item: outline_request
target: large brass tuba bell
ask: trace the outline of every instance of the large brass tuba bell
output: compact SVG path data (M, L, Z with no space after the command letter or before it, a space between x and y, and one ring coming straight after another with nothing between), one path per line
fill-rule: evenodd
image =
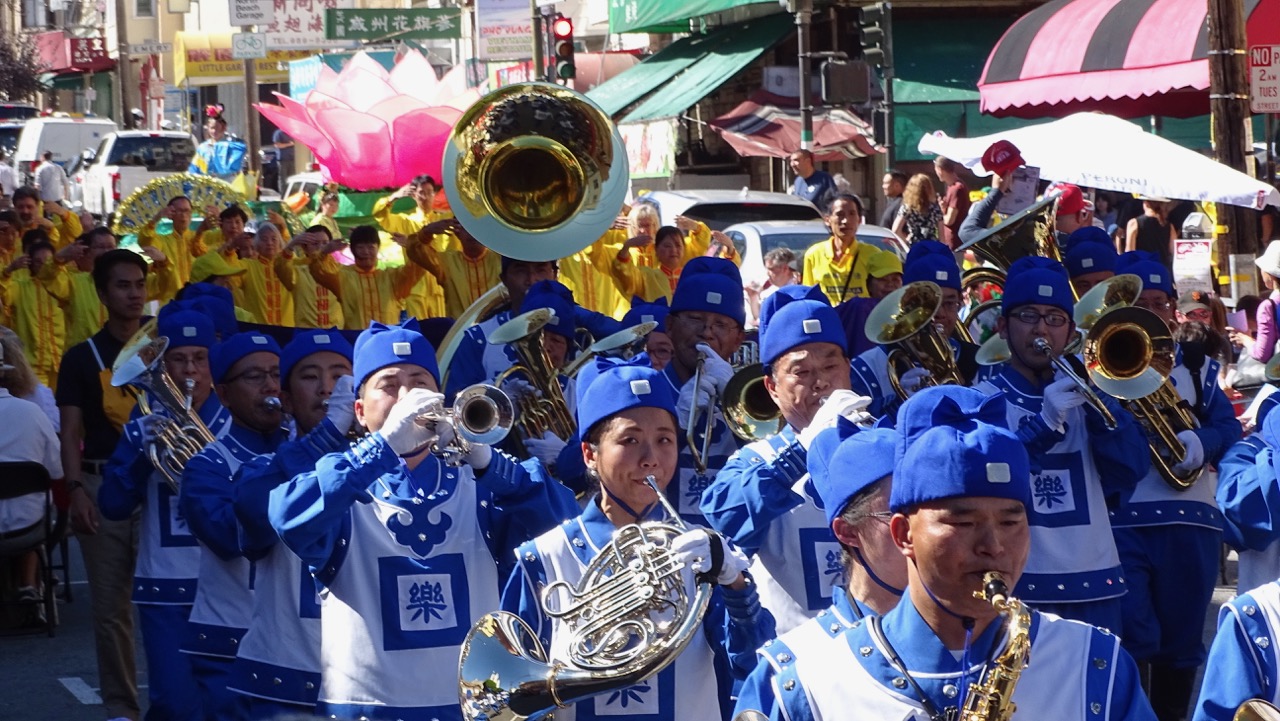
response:
M906 368L918 366L930 371L929 385L966 384L955 362L952 348L948 340L935 325L934 319L942 302L942 291L938 285L929 281L918 281L903 286L880 301L868 316L865 328L867 337L874 343L892 348L888 353L888 374L891 385L899 397L904 399L908 396L899 378Z
M128 386L134 390L142 414L156 416L156 441L148 445L147 452L153 466L160 473L175 492L179 492L183 470L190 459L215 439L198 414L192 407L191 388L182 393L166 372L163 356L168 347L169 338L157 335L157 322L153 318L139 330L122 349L112 367L112 385L116 387ZM151 407L147 397L154 399L166 413L158 414Z
M469 108L457 122L446 145L442 172L444 189L459 223L482 244L505 256L530 261L551 261L571 255L595 242L613 224L625 200L629 183L627 156L621 137L607 114L583 96L563 86L547 83L520 83L506 86L486 95Z
M1061 261L1056 238L1056 210L1059 193L1051 193L1036 203L1004 220L958 248L960 252L973 251L976 256L995 267L979 267L966 270L962 278L962 286L967 289L986 283L994 283L1002 287L1009 267L1018 259L1029 256L1039 256Z

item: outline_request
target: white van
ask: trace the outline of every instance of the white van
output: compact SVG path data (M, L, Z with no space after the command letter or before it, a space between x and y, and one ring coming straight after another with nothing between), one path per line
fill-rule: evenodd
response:
M42 117L27 120L19 137L14 157L16 168L28 175L35 164L40 163L43 152L52 151L54 161L66 166L85 150L97 148L105 136L118 130L116 123L110 119L96 118Z

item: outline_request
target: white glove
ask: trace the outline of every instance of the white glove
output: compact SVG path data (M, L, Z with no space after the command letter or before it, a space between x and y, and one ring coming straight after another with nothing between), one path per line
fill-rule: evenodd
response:
M326 417L335 427L340 434L346 434L350 431L355 420L354 403L355 399L354 388L354 378L349 375L345 375L338 379L327 401Z
M394 405L382 427L380 433L390 447L400 456L409 456L435 442L443 447L453 436L452 425L443 420L419 424L417 417L429 411L434 411L443 414L444 398L442 394L423 388L418 388L411 391L402 399Z
M705 359L703 367L703 376L712 380L717 394L722 394L725 387L734 374L734 368L706 343L699 343L695 348L705 354Z
M1079 392L1074 380L1063 377L1052 382L1044 389L1041 416L1049 428L1060 433L1065 432L1065 422L1070 409L1080 406L1087 402L1086 396Z
M697 385L692 378L684 384L677 400L677 415L678 423L682 426L686 423L690 416L691 409L696 407L702 409L710 409L714 398L717 394L714 381L706 373Z
M871 402L870 398L858 395L851 390L841 389L832 392L828 398L824 400L808 426L799 433L798 440L807 451L813 440L821 431L835 426L838 418L843 417L856 423L860 423L869 417L864 410Z
M900 376L899 381L903 389L909 397L918 391L931 377L931 373L926 369L922 367L913 367Z
M1199 467L1204 464L1204 451L1202 443L1195 432L1191 430L1180 431L1176 436L1186 449L1185 459L1172 467L1174 473L1183 474Z
M138 424L141 442L144 447L157 442L160 429L168 419L154 414L140 416L138 419Z
M525 439L524 446L532 456L539 459L545 467L551 468L556 462L560 453L568 443L551 432L546 430L541 438L535 437Z
M733 583L749 567L750 562L743 552L730 544L719 534L700 528L696 528L680 535L672 541L671 549L676 558L697 575L709 574L718 585L727 585ZM718 567L713 568L712 543L717 543L723 553Z

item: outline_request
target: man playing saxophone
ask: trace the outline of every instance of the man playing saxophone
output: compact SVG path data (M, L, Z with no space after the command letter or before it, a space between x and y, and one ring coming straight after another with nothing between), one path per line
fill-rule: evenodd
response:
M777 642L765 648L761 663L774 667L776 704L770 719L910 719L914 721L1007 721L1011 718L1151 721L1155 718L1141 690L1136 666L1113 635L1084 624L1033 611L1007 593L1018 582L1030 552L1031 538L1027 509L1032 500L1030 463L1025 447L1016 435L1004 428L1006 399L963 387L947 386L924 389L905 402L899 413L899 455L891 488L889 532L907 562L908 591L893 610L844 630L834 643L826 636L792 647Z
M1185 719L1197 668L1204 662L1203 623L1217 580L1222 534L1222 517L1215 499L1217 473L1208 469L1187 488L1173 488L1154 463L1121 508L1111 513L1111 524L1125 574L1128 593L1122 598L1124 647L1141 664L1150 664L1149 696L1160 721ZM1242 431L1231 404L1218 384L1218 363L1206 353L1205 347L1179 346L1170 376L1177 400L1185 403L1200 427L1174 431L1186 453L1183 461L1167 460L1174 474L1193 479L1192 471L1208 464L1216 465L1228 448L1241 438ZM1121 255L1115 271L1139 276L1144 288L1135 305L1155 313L1170 329L1176 325L1170 271L1153 255L1136 250Z

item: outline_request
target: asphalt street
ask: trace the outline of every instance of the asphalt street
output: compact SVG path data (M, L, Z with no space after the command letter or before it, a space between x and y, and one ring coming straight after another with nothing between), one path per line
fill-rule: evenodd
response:
M0 637L0 718L22 721L103 721L107 718L105 709L100 705L87 584L78 550L73 539L71 549L73 603L59 602L60 624L54 637L50 638L43 632L32 635ZM1206 644L1213 636L1218 607L1234 595L1234 586L1220 586L1216 592L1211 613L1207 614L1205 629ZM144 710L146 706L146 671L140 638L137 644L140 694ZM1228 578L1234 578L1234 560L1228 560Z

